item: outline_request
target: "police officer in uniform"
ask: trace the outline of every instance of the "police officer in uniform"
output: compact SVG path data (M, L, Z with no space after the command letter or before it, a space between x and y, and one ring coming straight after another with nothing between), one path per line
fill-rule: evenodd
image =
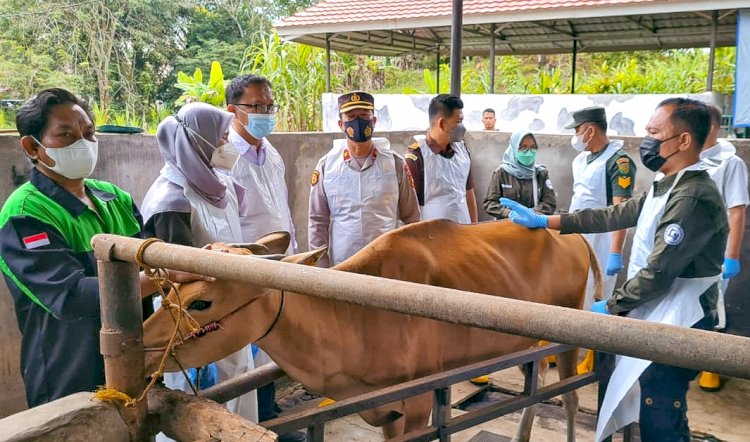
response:
M717 304L718 316L717 330L723 330L726 326L726 315L724 307L724 296L728 287L729 279L737 276L740 272L740 251L744 236L746 207L750 201L748 194L748 169L744 161L736 155L736 148L726 140L717 140L721 122L721 111L716 105L708 105L711 116L711 129L700 158L708 167L708 172L716 184L723 198L727 210L730 229L724 261L722 280L720 284L719 299ZM708 391L718 391L721 387L721 380L718 374L703 371L699 379L699 384L702 389Z
M565 127L576 131L571 140L572 147L580 152L573 160L572 167L574 182L570 208L571 212L583 209L602 208L623 202L631 197L635 181L636 168L629 156L622 150L623 142L619 140L610 141L607 136L607 120L604 107L588 107L573 113L573 122ZM603 292L605 297L609 297L613 292L616 281L616 276L622 269L622 250L626 236L626 230L619 230L614 232L588 233L584 235L594 250L601 268L605 270L603 277ZM584 308L589 308L594 302L594 280L591 276L588 281ZM579 374L590 371L593 366L593 352L588 351L584 360L578 367Z
M395 229L400 223L409 224L420 220L420 213L412 183L404 167L403 159L390 149L390 142L384 138L371 138L376 121L373 96L365 92L350 92L339 97L339 126L347 138L334 140L333 148L320 159L312 175L309 211L309 244L310 250L328 246L328 256L321 260L321 266L333 266L345 260L382 234Z
M648 192L617 205L601 209L585 209L568 214L548 216L540 215L511 200L502 200L503 204L513 209L509 218L525 227L558 229L563 233L581 233L593 231L611 231L636 226L630 258L627 281L608 300L595 303L591 311L620 315L678 326L709 329L714 327L718 282L721 276L728 231L727 216L722 197L699 157L710 128L709 111L704 103L691 99L673 98L661 102L647 125L648 136L641 142L640 151L643 164L652 171L660 171L664 177L655 181ZM645 441L688 442L690 437L686 414L686 396L689 382L697 375L695 371L627 357L618 357L601 408L596 440L600 440L633 420L629 417L640 415L641 439ZM640 383L640 401L634 392Z
M463 141L466 130L463 124L463 101L454 95L440 94L431 100L428 110L430 128L427 134L414 136L415 142L410 146L405 154L406 163L414 182L420 206L422 206L422 220L445 219L464 224L477 222L477 207L471 168L471 160L470 155Z
M607 128L607 120L605 109L601 107L589 107L573 113L573 122L565 128L576 130L570 142L575 150L580 152L573 160L572 167L574 180L570 211L593 208L602 208L623 202L632 196L635 179L636 169L630 157L624 152L622 140L609 140L606 134ZM604 295L608 297L612 294L616 280L616 274L620 272L623 266L621 256L627 230L621 230L614 232L588 234L584 235L594 249L601 267L607 271L604 281ZM593 286L587 292L586 309L593 303Z
M503 162L493 173L484 202L484 206L486 213L498 219L506 219L511 210L500 205L499 198L506 197L515 200L539 213L550 215L556 211L556 197L548 171L545 166L535 163L538 146L532 133L524 130L513 133L503 157Z

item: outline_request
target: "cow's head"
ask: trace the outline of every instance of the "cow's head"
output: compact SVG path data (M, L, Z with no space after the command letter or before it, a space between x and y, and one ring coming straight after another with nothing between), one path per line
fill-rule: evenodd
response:
M175 357L168 357L165 372L179 371L181 366L185 368L202 366L210 362L221 359L245 347L251 342L260 338L273 321L279 309L279 292L242 282L219 280L213 282L199 281L180 285L179 290L182 305L197 323L198 331L192 331L184 317L174 352ZM177 310L162 306L144 324L144 339L146 370L147 376L155 371L173 333ZM216 243L206 248L219 252L279 259L288 246L290 237L287 232L267 235L252 244L230 244ZM282 261L314 265L325 250L319 250L282 258ZM177 295L174 291L168 294L168 303L178 304Z

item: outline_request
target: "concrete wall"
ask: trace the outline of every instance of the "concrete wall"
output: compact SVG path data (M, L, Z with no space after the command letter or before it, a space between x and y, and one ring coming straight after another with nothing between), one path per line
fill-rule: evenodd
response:
M139 204L163 164L154 137L146 135L100 135L100 158L94 177L110 181L129 191ZM330 149L333 139L342 135L327 133L282 133L272 135L270 139L280 152L286 164L287 170L286 180L290 191L290 203L300 246L305 251L307 244L307 221L308 199L311 174L319 158ZM25 409L24 393L19 373L20 338L11 298L4 284L0 284L0 336L4 337L0 343L0 417ZM551 135L540 135L536 138L540 146L538 161L548 166L557 195L559 210L568 210L572 189L571 162L576 153L569 145L569 136ZM492 172L499 164L509 138L509 133L469 132L466 141L472 153L477 196L481 207ZM25 172L30 168L23 156L16 136L0 134L0 201L4 201L14 188L11 168ZM636 192L647 190L653 174L640 164L638 150L639 138L625 137L626 148L638 166ZM747 287L750 282L750 271L746 271L739 277L734 279L730 287L730 304L732 293L738 293L733 304L727 308L731 311L741 312L743 304L740 287ZM415 132L388 132L393 150L403 153ZM746 161L750 161L750 140L737 140L738 152ZM743 251L743 267L750 270L750 246L746 240ZM489 219L480 208L483 220ZM750 330L742 330L743 334L750 334ZM747 303L750 312L750 299Z

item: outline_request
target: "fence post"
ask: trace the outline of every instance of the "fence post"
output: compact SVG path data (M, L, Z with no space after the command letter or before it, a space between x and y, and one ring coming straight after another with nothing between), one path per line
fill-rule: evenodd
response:
M134 398L138 397L145 388L145 372L143 345L143 318L138 268L136 264L120 261L112 261L109 253L114 244L101 244L96 253L99 279L102 328L100 332L100 351L104 359L106 386L120 391ZM147 401L143 400L132 407L120 407L121 413L130 430L131 440L136 441L148 440L150 436L146 425Z
M434 395L432 417L432 426L438 429L439 439L440 442L449 442L451 439L450 435L445 431L445 425L450 418L451 410L451 391L450 386L442 388L434 389Z

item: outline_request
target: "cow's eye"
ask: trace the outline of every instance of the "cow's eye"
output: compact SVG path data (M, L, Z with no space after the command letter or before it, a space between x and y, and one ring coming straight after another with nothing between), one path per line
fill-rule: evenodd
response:
M213 304L209 301L199 300L195 300L197 301L194 301L189 305L188 310L193 310L202 311L207 309Z

